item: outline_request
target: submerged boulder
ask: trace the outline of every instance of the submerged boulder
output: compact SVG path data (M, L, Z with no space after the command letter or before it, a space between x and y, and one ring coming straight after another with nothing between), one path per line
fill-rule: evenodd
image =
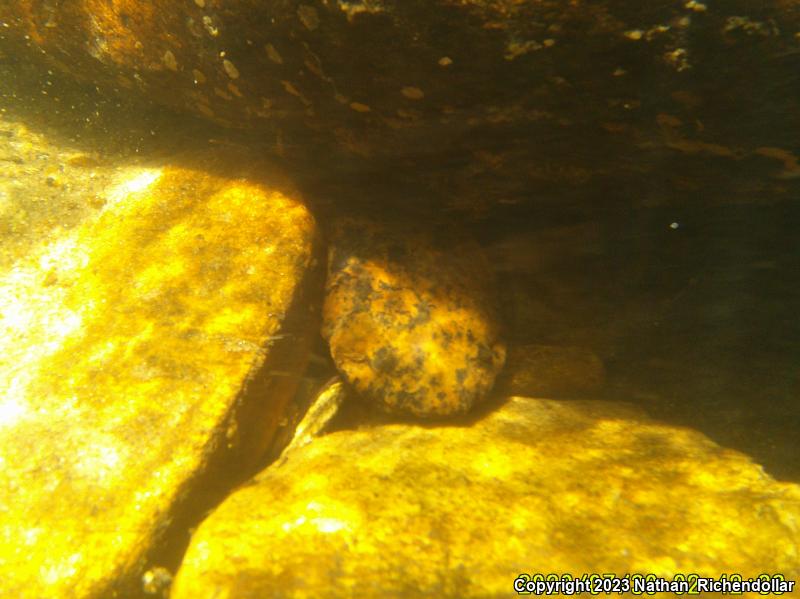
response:
M171 534L184 538L171 524L181 522L200 495L235 484L255 467L267 450L307 358L310 334L318 325L306 302L314 278L315 222L299 197L275 170L259 164L236 171L217 154L193 157L195 167L166 164L116 169L115 184L100 190L93 209L82 222L42 240L0 274L0 467L0 596L57 598L131 596L153 551Z
M768 572L794 580L800 575L800 486L777 482L742 454L719 447L698 432L654 422L627 405L594 401L563 402L516 397L470 424L432 427L396 424L332 433L316 440L258 475L251 485L235 492L197 528L170 595L177 599L277 596L287 598L321 595L337 597L515 597L513 582L518 576L553 573L578 577L588 573L651 574L669 579L682 572L714 577L735 572L746 578Z
M328 274L323 312L323 336L328 340L332 358L347 382L367 400L390 413L427 417L446 416L465 412L488 395L504 362L506 349L501 337L489 265L477 245L443 232L437 236L394 223L390 228L365 219L342 219L333 228L330 241Z

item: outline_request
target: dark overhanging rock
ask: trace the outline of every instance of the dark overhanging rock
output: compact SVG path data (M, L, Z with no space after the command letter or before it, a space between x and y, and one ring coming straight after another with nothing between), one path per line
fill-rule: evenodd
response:
M386 188L404 184L436 199L433 204L480 217L492 211L525 212L547 208L611 209L644 201L665 203L691 192L719 197L739 193L742 170L754 171L780 183L767 191L777 194L800 173L792 150L800 124L796 89L800 88L800 8L783 0L754 4L737 0L714 6L699 2L472 1L468 2L270 2L201 0L176 4L168 1L99 3L89 0L56 4L25 0L0 8L5 52L41 56L69 72L120 94L137 94L230 127L251 130L277 153L313 162L312 187L364 177L364 172L391 173ZM652 199L653 176L661 177L662 198Z

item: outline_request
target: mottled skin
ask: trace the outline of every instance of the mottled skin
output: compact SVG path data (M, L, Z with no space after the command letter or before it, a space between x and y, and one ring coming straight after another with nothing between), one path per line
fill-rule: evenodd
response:
M423 233L394 223L388 229L372 221L347 219L336 222L331 233L322 334L328 341L334 362L346 381L362 396L390 413L429 417L445 416L465 412L487 395L504 363L506 350L500 338L498 320L491 297L491 271L478 246L448 234Z

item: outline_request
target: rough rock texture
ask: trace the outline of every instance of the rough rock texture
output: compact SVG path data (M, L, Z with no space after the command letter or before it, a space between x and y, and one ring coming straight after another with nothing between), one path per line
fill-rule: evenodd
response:
M742 454L719 447L699 433L653 422L625 405L600 402L562 402L515 397L469 426L427 427L392 425L334 433L316 440L280 466L266 469L251 485L232 494L196 531L173 588L172 599L279 597L511 597L513 578L522 573L650 573L669 578L677 572L714 576L735 571L746 577L779 572L792 581L800 575L800 486L776 482Z
M151 550L160 544L172 521L181 521L198 492L207 493L209 485L223 488L253 468L269 445L308 353L309 327L317 326L307 309L306 293L312 280L315 223L295 192L264 164L238 170L250 178L235 178L236 169L213 154L185 160L203 164L206 171L173 165L116 168L115 184L98 190L93 212L73 228L55 229L0 275L0 595L4 597L127 597L138 587Z
M389 187L403 185L411 176L453 207L476 212L498 205L589 204L601 196L605 204L681 202L695 193L709 203L736 200L754 189L781 195L800 171L794 146L800 120L797 94L800 12L794 0L704 2L680 0L646 3L635 0L449 0L373 1L315 0L264 2L256 0L136 1L77 0L70 2L19 1L0 4L0 47L8 56L43 58L82 78L124 94L134 93L233 127L250 129L272 139L278 152L296 149L322 157L330 155L339 175L368 168L358 158L390 160ZM446 178L437 171L443 161L453 170ZM749 171L766 178L757 183L743 176Z
M505 368L497 380L496 389L498 394L543 397L564 397L595 393L605 384L605 370L602 362L598 356L590 350L578 347L538 345L524 345L509 347Z
M364 219L343 219L334 226L330 241L328 274L323 311L323 336L328 340L333 361L346 380L360 394L387 412L420 416L443 416L465 412L488 394L505 359L505 346L500 338L489 265L476 245L444 233L434 236L394 224L392 229Z

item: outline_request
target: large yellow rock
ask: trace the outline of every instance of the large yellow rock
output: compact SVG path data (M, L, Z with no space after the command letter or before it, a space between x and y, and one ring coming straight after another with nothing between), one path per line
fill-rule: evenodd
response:
M650 573L670 578L678 572L704 575L780 573L790 580L800 577L800 486L775 482L744 455L721 448L697 432L656 423L622 404L586 401L564 402L513 397L504 405L473 423L433 428L398 424L328 434L258 475L253 484L232 494L197 530L174 583L172 599L271 597L514 597L513 581L519 574Z
M119 169L117 185L105 189L96 213L74 228L46 240L0 277L0 597L127 597L140 583L147 556L199 489L198 484L214 475L216 485L238 478L258 461L270 443L307 354L308 329L315 325L303 295L313 276L315 222L296 194L265 167L252 168L247 179L210 174L231 171L230 166L210 156L186 159L210 170L172 167Z
M438 236L398 223L388 227L372 220L347 218L338 221L331 234L322 333L329 343L332 358L344 378L364 397L387 412L425 417L446 416L466 412L489 393L505 359L506 347L501 338L492 285L491 270L478 245L441 232Z

